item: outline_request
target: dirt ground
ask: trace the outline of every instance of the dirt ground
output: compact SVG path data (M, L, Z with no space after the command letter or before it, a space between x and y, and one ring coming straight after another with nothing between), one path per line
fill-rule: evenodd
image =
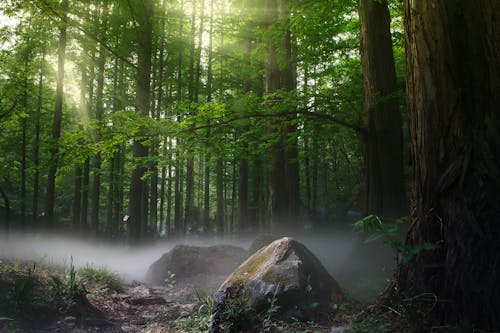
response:
M87 285L85 301L66 312L54 312L47 314L43 314L39 311L30 315L25 315L19 318L11 318L6 314L0 313L0 332L12 333L23 332L55 333L84 332L109 333L144 333L199 332L191 329L185 330L176 328L175 321L181 318L187 318L207 306L204 301L217 287L224 280L223 276L217 277L199 276L191 280L180 283L174 280L169 282L167 286L150 287L138 282L127 285L120 291L116 291L99 284ZM19 272L31 272L34 262L14 262L4 259L0 259L0 292L13 285L13 273L4 267L14 267ZM324 333L329 332L343 332L332 329L333 322L323 326L310 323L301 324L297 323L291 326L294 331L304 331ZM38 266L35 273L29 273L36 275L35 293L49 287L45 281L48 272L58 271L58 268Z

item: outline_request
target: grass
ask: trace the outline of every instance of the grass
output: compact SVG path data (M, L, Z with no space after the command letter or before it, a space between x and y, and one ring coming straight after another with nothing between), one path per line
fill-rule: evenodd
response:
M98 268L88 265L87 266L78 270L78 274L81 278L84 283L88 285L98 285L116 292L123 292L124 288L123 283L120 278L117 274L103 267L102 268Z
M72 262L67 269L61 270L39 269L35 263L31 266L18 262L0 262L0 331L5 330L9 332L25 331L38 326L47 324L57 316L76 315L78 306L85 303L85 299L87 292L87 281L74 266Z

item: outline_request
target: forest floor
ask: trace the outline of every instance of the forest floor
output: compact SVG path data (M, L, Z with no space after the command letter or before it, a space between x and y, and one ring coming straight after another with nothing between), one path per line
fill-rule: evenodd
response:
M199 276L196 280L177 283L173 279L163 287L148 287L138 281L128 285L120 283L117 277L108 271L95 269L78 270L73 267L67 268L45 266L31 262L19 262L0 258L0 332L16 333L21 332L59 333L68 332L93 332L184 333L207 332L210 312L210 294L219 282ZM298 332L309 333L344 332L342 321L332 321L322 325L314 323L290 323L268 322L267 332Z

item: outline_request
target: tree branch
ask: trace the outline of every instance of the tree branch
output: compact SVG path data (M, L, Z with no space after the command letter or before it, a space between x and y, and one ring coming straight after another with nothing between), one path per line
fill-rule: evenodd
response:
M226 126L234 122L241 120L255 118L274 118L287 117L301 115L326 120L333 123L349 128L355 131L360 134L366 134L367 130L364 128L351 123L335 116L323 113L315 112L308 111L308 109L302 109L304 110L289 111L285 112L273 113L248 113L244 115L234 117L229 119L218 121L212 124L205 125L199 126L189 129L189 131L194 131L209 128L221 126Z
M0 114L0 120L6 117L13 111L17 104L17 101L15 101L11 107L6 111L4 113Z
M83 27L78 23L76 21L64 16L59 13L53 8L44 0L42 0L46 8L38 5L38 1L32 1L33 5L46 13L50 16L52 15L46 11L47 10L60 19L65 21L73 27L80 31L86 36L92 40L93 40L101 45L112 54L124 62L131 67L137 70L138 69L137 65L132 62L123 55L119 53L100 38L95 34L89 31Z

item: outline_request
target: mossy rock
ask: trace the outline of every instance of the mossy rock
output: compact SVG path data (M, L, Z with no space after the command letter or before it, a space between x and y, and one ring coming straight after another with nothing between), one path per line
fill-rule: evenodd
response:
M248 257L248 253L242 248L229 245L219 245L206 247L185 245L178 245L164 255L150 266L146 274L146 283L153 285L161 285L174 274L175 281L180 282L186 279L201 275L222 275L226 276Z
M338 284L329 274L318 259L303 245L294 239L286 237L277 240L258 251L238 267L226 280L215 293L212 312L211 332L220 332L221 325L226 321L231 320L223 309L227 308L227 304L234 302L234 299L245 298L248 307L253 309L258 313L268 313L272 301L275 305L272 315L275 319L286 320L293 318L304 321L309 320L323 319L331 315L335 307L345 299Z

